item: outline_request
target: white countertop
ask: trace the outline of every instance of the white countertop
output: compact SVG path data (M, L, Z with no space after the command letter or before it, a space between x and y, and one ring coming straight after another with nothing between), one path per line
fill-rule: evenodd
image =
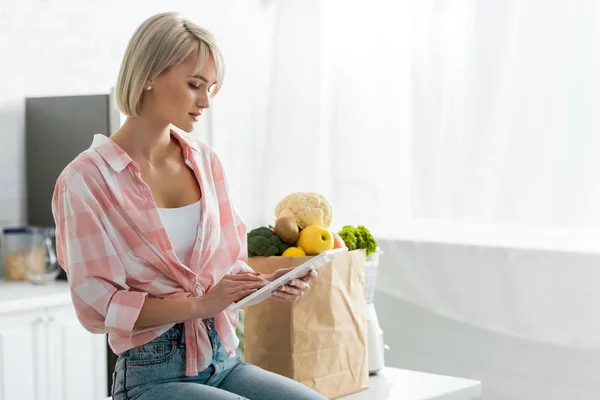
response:
M0 279L0 314L4 314L37 309L41 307L48 307L73 304L71 298L68 285L66 281L56 281L52 283L44 285L36 285L29 282L10 282Z
M341 398L345 400L383 400L390 399L413 400L470 400L478 398L482 392L481 382L474 380L407 370L386 367L376 375L369 377L369 389Z
M400 369L387 367L377 375L370 377L369 389L341 398L339 400L471 400L479 398L482 392L481 382L473 380ZM105 399L110 400L111 396Z

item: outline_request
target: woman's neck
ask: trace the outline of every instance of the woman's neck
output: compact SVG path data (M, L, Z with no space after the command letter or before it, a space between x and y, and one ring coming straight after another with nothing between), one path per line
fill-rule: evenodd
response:
M123 125L110 138L130 156L134 160L145 160L153 164L159 163L168 154L173 150L173 145L170 130L170 124L165 125L164 123L153 121L147 118L138 118L128 117Z

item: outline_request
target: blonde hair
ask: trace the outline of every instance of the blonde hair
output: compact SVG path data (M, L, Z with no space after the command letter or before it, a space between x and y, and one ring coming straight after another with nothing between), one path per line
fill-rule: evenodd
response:
M217 94L222 84L224 73L224 62L222 54L216 45L215 38L211 33L178 14L170 12L155 15L144 21L134 33L129 42L124 55L119 74L115 91L117 107L127 116L136 117L138 114L143 91L146 82L159 75L168 68L179 63L187 60L198 53L200 61L196 71L201 70L211 55L214 60L217 73L217 82L211 93L211 97Z

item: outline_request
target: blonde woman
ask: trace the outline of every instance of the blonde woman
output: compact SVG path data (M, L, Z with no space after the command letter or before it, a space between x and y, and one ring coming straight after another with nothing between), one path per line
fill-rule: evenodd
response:
M127 47L117 82L117 105L127 118L122 127L110 137L96 135L91 146L68 165L58 179L52 203L60 265L66 270L75 308L81 324L92 333L108 333L110 346L118 356L113 377L113 399L323 399L319 394L292 380L242 362L238 356L236 331L237 315L226 310L228 305L246 296L288 270L281 270L270 276L257 276L247 264L246 229L231 203L224 173L218 157L206 144L181 135L171 129L171 124L189 133L223 83L223 58L210 33L177 14L165 13L150 17L136 30ZM308 282L316 276L314 272L279 289L272 297L285 301L295 301L308 290Z

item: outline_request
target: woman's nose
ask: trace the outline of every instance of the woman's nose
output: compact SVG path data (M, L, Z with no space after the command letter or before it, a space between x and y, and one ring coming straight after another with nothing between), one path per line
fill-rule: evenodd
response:
M200 95L197 100L196 105L200 108L209 108L210 106L210 100L208 94L203 94L205 95Z

